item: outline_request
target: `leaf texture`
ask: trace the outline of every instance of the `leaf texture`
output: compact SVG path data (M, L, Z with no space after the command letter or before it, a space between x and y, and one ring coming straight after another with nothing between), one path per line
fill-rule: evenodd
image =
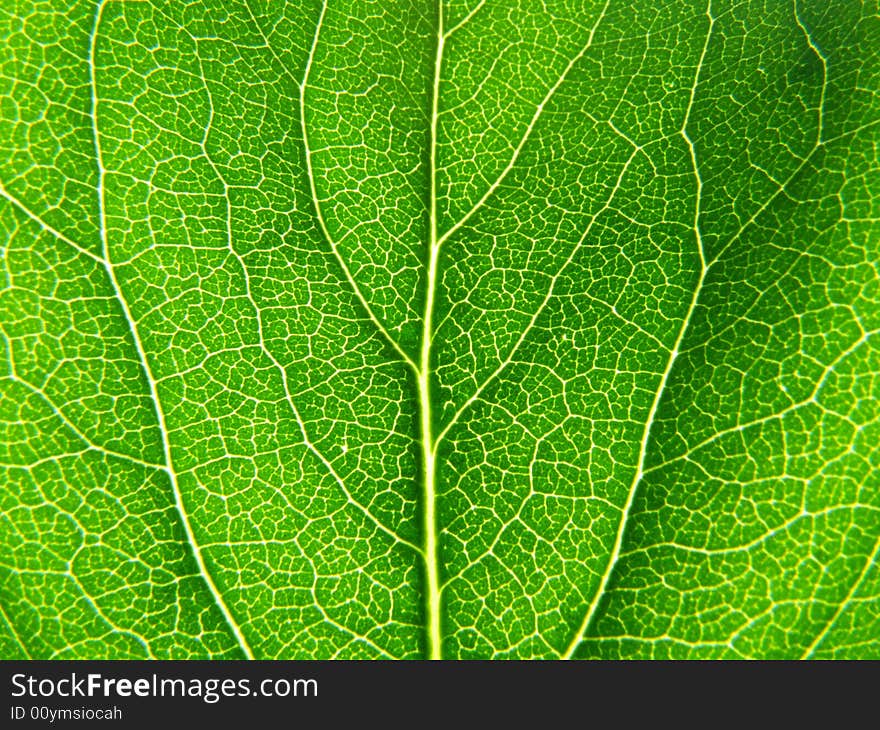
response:
M0 9L0 234L2 261L0 368L0 651L4 658L880 658L880 240L877 215L880 16L875 2L822 3L815 0L668 0L655 3L549 0L64 1L7 0Z

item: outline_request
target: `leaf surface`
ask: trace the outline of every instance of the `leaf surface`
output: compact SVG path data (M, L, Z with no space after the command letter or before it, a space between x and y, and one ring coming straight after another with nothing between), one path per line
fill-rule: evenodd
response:
M0 293L0 506L0 650L4 657L345 658L859 658L880 656L880 251L877 220L880 15L874 2L671 0L664 3L374 0L81 2L15 0L0 10L0 235L4 276Z

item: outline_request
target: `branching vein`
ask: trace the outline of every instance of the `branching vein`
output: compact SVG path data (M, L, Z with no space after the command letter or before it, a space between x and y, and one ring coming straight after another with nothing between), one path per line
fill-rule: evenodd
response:
M693 229L700 266L700 273L689 304L666 362L665 368L660 378L642 433L636 467L620 517L613 546L604 571L582 621L562 657L568 660L573 656L597 611L618 560L622 548L625 531L639 485L645 472L644 467L651 431L659 405L698 301L706 277L707 267L700 222L703 183L700 175L695 148L687 130L688 123L696 92L714 26L711 1L709 0L706 11L708 26L704 44L697 64L688 104L680 132L689 150L696 183L695 194Z
M96 55L97 39L103 13L107 0L100 0L96 8L89 46L88 62L90 83L92 131L95 155L98 167L98 179L97 190L99 209L99 223L103 263L126 321L148 385L160 430L167 473L174 495L175 505L201 575L245 656L252 660L253 653L238 624L233 617L214 581L205 562L185 508L173 463L168 430L155 379L151 370L135 319L119 284L114 266L111 261L109 249L109 236L106 217L105 190L106 169L104 165L98 123L98 99Z

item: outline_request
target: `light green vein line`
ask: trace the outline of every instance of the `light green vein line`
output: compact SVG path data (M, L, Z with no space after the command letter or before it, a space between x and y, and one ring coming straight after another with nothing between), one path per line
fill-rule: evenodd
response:
M802 31L808 44L819 60L822 66L823 72L823 81L820 93L819 103L817 109L817 125L818 129L816 145L822 144L824 133L824 111L828 74L827 61L824 54L814 41L810 32L800 17L798 9L798 0L793 0L793 8L794 16L798 26Z
M326 224L317 190L316 180L312 164L312 150L310 145L305 113L306 105L306 92L315 54L329 0L324 0L315 29L302 81L299 86L300 118L306 165L312 199L320 228L355 295L378 330L392 346L406 363L416 372L418 368L410 356L406 353L377 316L363 294L352 274Z
M835 611L815 638L802 654L801 659L809 659L814 654L850 603L854 600L855 596L871 569L875 564L880 553L880 537L878 537L871 553L848 593Z
M707 265L709 270L722 260L724 255L730 248L759 218L769 207L788 187L807 166L814 155L825 143L817 143L793 172L782 182L778 186L776 190L747 220L743 222L737 230Z
M452 425L448 425L434 442L433 435L433 416L431 407L430 368L433 330L432 325L440 249L443 243L471 217L495 191L515 164L522 149L535 126L546 104L565 79L570 70L587 51L611 0L607 0L589 35L587 42L579 54L574 57L538 106L533 117L506 167L478 202L451 228L442 236L438 236L437 195L437 145L439 110L439 88L445 37L443 26L443 0L438 0L437 41L433 80L430 143L430 225L429 262L420 365L417 371L421 420L421 436L425 509L424 520L426 566L428 590L426 599L428 652L431 659L442 659L441 615L442 588L440 584L436 516L436 447ZM456 420L469 402L455 415ZM482 385L488 385L494 375ZM495 372L500 372L506 363Z
M166 465L149 462L130 455L97 444L92 441L79 429L45 393L17 376L12 375L10 379L21 385L45 402L70 431L90 449L109 456L130 462L143 467L156 470L166 471Z
M4 608L0 603L0 614L8 627L12 636L23 652L27 659L34 659L22 641L19 634L10 620Z
M131 630L120 627L105 614L98 604L98 598L86 590L79 578L74 572L72 567L77 555L75 554L68 562L68 568L66 572L56 574L68 577L80 592L84 601L88 606L110 629L112 633L131 638L142 647L147 658L156 659L147 641L142 635Z
M468 14L458 23L443 34L444 40L448 40L451 35L462 27L473 18L473 17L485 4L486 0L480 0Z
M426 566L427 588L425 607L427 618L426 632L428 655L430 659L442 659L441 614L441 591L439 577L439 558L437 539L436 510L436 466L433 439L433 418L431 404L431 373L432 325L440 245L437 235L437 192L436 185L439 88L444 46L443 23L443 0L437 0L437 42L433 75L430 139L430 226L429 259L418 382L424 494L424 550Z
M778 183L776 192L767 199L738 229L722 248L709 264L709 269L722 258L725 253L740 237L761 215L788 187L807 166L815 153L826 143L846 136L846 134L827 140L823 139L824 131L825 101L828 82L827 63L824 55L820 49L815 45L809 32L802 22L798 14L796 0L794 6L795 20L805 36L808 44L820 60L823 70L823 76L819 104L817 110L817 130L816 137L813 147L804 157L797 167L782 183ZM858 133L862 128L851 132Z
M105 263L103 259L74 241L54 228L33 212L20 201L8 192L4 186L0 183L0 195L36 223L47 232L62 242L70 246L82 254L103 265Z
M559 268L553 277L544 298L536 309L529 321L507 356L462 405L456 412L438 436L434 444L435 453L440 443L463 414L480 396L484 391L508 366L551 299L561 276L575 258L590 234L597 219L609 209L633 160L641 149L637 145L622 167L614 186L607 200L602 206L591 218L578 242L574 245L569 255ZM620 317L614 306L601 302L610 308L614 314Z
M110 258L105 203L105 171L98 127L98 95L96 75L96 49L98 32L104 8L108 0L100 0L96 8L89 45L88 58L91 100L91 114L93 141L98 168L98 178L97 191L99 207L99 224L104 266L124 315L143 369L144 375L149 387L159 426L167 471L172 488L176 507L199 570L215 601L246 657L252 660L253 654L248 643L217 588L204 560L184 507L176 473L173 466L169 436L164 414L159 397L156 381L153 375L133 316L118 281Z
M349 644L360 642L365 644L377 652L382 657L388 659L395 660L399 659L367 637L357 634L351 629L341 624L328 615L323 606L315 602L315 607L322 616L325 622L351 638ZM312 586L312 594L317 595L318 591L317 587L314 583ZM347 645L342 645L337 651L337 655L343 652Z
M821 390L828 378L837 366L854 353L873 336L880 333L880 329L865 332L854 343L844 350L825 367L809 396L801 401L794 402L777 412L720 430L689 448L683 453L659 463L645 470L644 475L656 471L681 460L687 459L701 449L727 435L743 431L756 426L783 418L787 415L810 404L819 405L817 398Z
M437 240L438 248L458 230L477 212L494 193L513 168L526 143L537 124L546 106L565 80L572 69L585 55L591 46L596 32L607 11L611 0L606 1L597 19L591 29L585 44L577 54L572 58L556 81L547 92L542 100L537 106L535 111L507 164L495 180L475 204L448 230ZM432 125L436 128L436 119L432 119ZM443 35L439 38L442 44ZM435 89L435 99L437 94L437 89Z
M693 226L701 268L698 280L654 396L642 434L637 465L621 515L612 551L591 602L580 625L562 656L565 660L570 659L579 645L595 614L619 558L628 521L639 485L645 472L644 467L651 430L661 399L698 301L708 269L700 225L700 219L703 183L700 174L694 146L687 132L687 126L714 25L711 0L707 2L708 30L695 72L689 100L680 131L688 147L696 183Z
M691 649L699 649L703 648L724 650L725 654L729 652L742 659L748 659L748 657L727 642L719 641L701 641L691 642L683 639L671 637L666 634L652 637L633 636L628 634L623 634L613 637L597 637L590 640L596 643L617 645L623 640L636 640L647 645L669 645Z
M208 86L201 58L199 56L198 63L208 103L209 116L201 146L203 156L223 188L226 213L225 219L227 248L240 267L245 285L246 298L254 312L259 347L279 373L286 398L299 428L304 445L322 464L333 478L349 504L359 511L377 528L395 541L421 555L421 548L400 536L377 518L367 507L356 500L349 490L331 462L317 447L309 437L304 421L296 404L289 383L287 371L268 346L264 332L262 311L253 295L249 270L242 255L235 248L233 239L232 206L229 192L231 188L226 178L219 170L208 150L207 143L212 128L215 111L212 94ZM191 35L187 29L181 27L196 43L197 39Z
M812 522L819 518L840 513L852 514L859 511L880 513L880 508L869 505L854 504L856 505L839 505L811 512L804 511L800 512L791 518L748 541L743 543L716 548L707 548L679 543L672 541L665 541L638 547L621 554L622 558L637 555L650 555L656 551L666 548L692 554L707 556L732 555L750 551L769 542L774 538L789 531L795 526L807 521Z

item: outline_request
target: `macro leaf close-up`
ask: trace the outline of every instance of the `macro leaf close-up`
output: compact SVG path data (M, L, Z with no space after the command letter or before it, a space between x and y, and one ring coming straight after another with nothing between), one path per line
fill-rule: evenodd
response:
M874 0L209 0L0 0L0 658L421 659L880 659L880 13Z

